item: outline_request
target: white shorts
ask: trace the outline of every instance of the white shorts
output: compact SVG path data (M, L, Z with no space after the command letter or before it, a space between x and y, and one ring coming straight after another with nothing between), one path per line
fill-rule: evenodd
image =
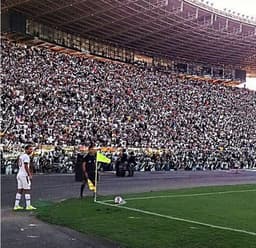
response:
M16 188L20 189L24 189L29 190L31 189L31 182L28 176L17 176L17 181L18 187Z

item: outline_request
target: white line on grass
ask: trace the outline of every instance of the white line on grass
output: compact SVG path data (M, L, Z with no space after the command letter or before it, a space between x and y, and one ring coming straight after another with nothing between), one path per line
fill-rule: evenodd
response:
M185 222L199 225L213 228L217 229L226 230L234 232L242 233L250 235L256 236L256 233L244 230L227 227L209 224L192 220L175 217L152 212L139 209L127 207L122 205L115 205L105 202L100 201L96 201L96 203L98 203L104 205L115 207L126 209L132 211L150 215L156 216L173 220Z
M125 198L126 201L135 200L145 200L149 199L166 198L180 198L187 197L202 196L215 195L224 194L239 193L248 192L252 192L256 191L256 189L247 189L249 190L244 190L226 191L213 192L205 193L199 193L189 194L171 195L167 195L155 196L141 197ZM106 200L101 202L111 202L114 200L110 199L112 200Z

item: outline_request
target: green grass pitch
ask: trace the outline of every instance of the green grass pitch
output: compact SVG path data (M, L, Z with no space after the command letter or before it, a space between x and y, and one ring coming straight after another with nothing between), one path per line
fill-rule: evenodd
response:
M45 221L56 224L66 226L85 233L115 241L123 247L136 248L252 248L256 248L256 185L240 185L236 186L202 187L198 188L173 190L157 192L150 192L142 194L137 194L121 195L127 202L123 205L114 205L113 200L114 196L102 197L98 197L98 202L93 202L93 198L89 197L84 199L69 199L59 203L53 203L37 202L38 209L37 212L38 217Z

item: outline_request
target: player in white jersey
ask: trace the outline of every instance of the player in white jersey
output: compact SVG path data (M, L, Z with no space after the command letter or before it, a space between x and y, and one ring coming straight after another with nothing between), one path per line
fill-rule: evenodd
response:
M30 166L30 159L29 155L33 152L33 149L31 145L27 145L25 148L25 153L20 156L19 159L18 163L19 169L17 176L17 180L18 190L16 194L16 198L15 203L14 210L20 210L24 208L19 205L23 193L25 194L26 206L26 210L32 210L37 209L31 205L31 200L30 193L32 176L32 172Z

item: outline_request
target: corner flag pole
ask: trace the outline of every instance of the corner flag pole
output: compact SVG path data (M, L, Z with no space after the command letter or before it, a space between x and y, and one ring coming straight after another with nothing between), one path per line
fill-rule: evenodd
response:
M97 200L97 184L98 170L98 166L97 155L98 151L96 154L96 159L95 174L95 187L94 198L94 202L98 201Z
M111 160L104 155L99 152L97 152L96 155L96 164L95 179L95 187L94 202L98 201L97 200L97 186L98 170L98 162L101 162L109 164L111 163Z

